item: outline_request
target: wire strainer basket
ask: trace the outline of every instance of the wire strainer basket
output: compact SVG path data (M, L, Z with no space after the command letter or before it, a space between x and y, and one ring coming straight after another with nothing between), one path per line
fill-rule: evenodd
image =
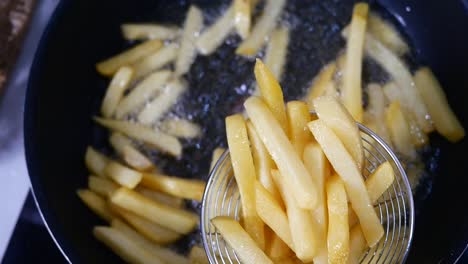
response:
M384 235L377 245L369 249L362 255L360 263L404 263L411 244L414 224L414 207L411 188L404 170L398 159L387 144L371 130L358 123L361 133L365 155L365 168L362 176L366 178L381 164L388 160L393 168L395 176L394 182L380 198L375 205L376 211L385 231ZM228 245L210 222L211 219L217 216L229 216L240 221L241 213L241 203L240 196L232 168L229 154L227 150L220 158L211 172L205 191L202 203L201 224L202 237L205 250L211 264L241 263L233 249Z

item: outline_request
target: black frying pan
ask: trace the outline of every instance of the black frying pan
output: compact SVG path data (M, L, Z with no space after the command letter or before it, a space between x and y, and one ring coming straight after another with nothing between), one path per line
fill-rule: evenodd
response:
M27 163L35 197L53 238L68 260L75 263L113 263L121 261L92 237L90 229L97 224L104 224L81 203L74 192L77 188L86 186L87 172L82 161L86 146L90 144L108 152L107 131L93 124L90 117L97 113L108 80L99 76L93 67L96 62L120 51L129 45L120 36L119 25L124 22L169 22L181 25L190 1L133 1L129 0L113 1L75 1L67 0L60 3L40 44L31 72L25 108L25 139ZM466 248L468 240L468 197L466 193L468 165L467 139L457 144L451 144L434 134L431 138L432 147L424 152L428 174L415 196L416 210L415 234L408 263L454 263ZM468 128L468 110L465 104L465 90L468 85L468 4L462 1L412 0L382 0L372 4L372 8L397 23L413 47L414 53L409 60L411 65L423 64L431 66L445 88L451 105L466 128ZM251 86L253 62L235 57L233 50L239 39L234 36L216 53L209 57L198 57L187 78L191 85L190 91L176 111L182 115L190 114L205 127L206 139L185 143L188 158L178 161L173 160L161 165L169 173L186 177L206 178L210 151L219 144L223 144L224 125L222 117L239 109ZM344 43L339 36L339 30L349 21L353 2L332 0L303 1L288 1L288 8L293 29L286 76L281 80L288 100L296 98L324 63L334 58L343 47ZM206 0L196 2L212 20L225 4ZM375 65L366 62L365 73L386 78ZM187 248L181 243L177 250L184 252ZM374 81L366 77L365 82Z

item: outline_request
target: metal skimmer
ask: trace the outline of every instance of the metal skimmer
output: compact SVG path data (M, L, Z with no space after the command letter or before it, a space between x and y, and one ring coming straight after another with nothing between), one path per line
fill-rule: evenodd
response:
M365 168L362 175L366 178L383 162L389 161L393 168L395 175L395 181L382 196L375 205L376 210L385 231L384 235L378 244L365 252L361 258L361 263L404 263L411 245L414 223L414 205L410 186L405 172L400 162L387 144L371 130L362 125L358 124L362 137L365 155ZM228 151L226 151L221 157L212 171L206 187L202 203L201 223L202 237L205 250L211 264L241 263L232 248L227 244L209 220L217 216L230 216L239 221L241 214L241 202Z

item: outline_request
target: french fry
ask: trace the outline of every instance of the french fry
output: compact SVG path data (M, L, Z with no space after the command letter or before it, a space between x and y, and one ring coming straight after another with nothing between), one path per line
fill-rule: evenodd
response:
M292 248L296 255L301 261L306 262L312 261L317 252L318 241L317 230L317 224L308 210L302 209L299 207L293 195L294 191L293 189L288 188L286 181L287 179L276 170L272 170L272 176L282 196L287 208L287 215L289 222L289 226L291 234L293 247Z
M271 71L276 80L280 81L281 79L286 61L288 49L289 39L289 30L286 26L281 26L273 31L271 34L271 37L268 43L265 56L265 64Z
M367 31L373 35L381 42L393 52L398 55L401 56L408 52L409 48L407 44L394 26L388 22L382 19L377 13L371 12L369 15L368 22Z
M221 234L226 242L233 248L237 255L243 263L252 263L263 264L263 263L274 264L259 247L256 243L241 226L237 221L229 217L218 216L212 219L211 218L211 222Z
M131 65L145 57L155 52L161 48L163 44L160 40L150 40L144 42L108 59L107 59L96 64L96 68L99 73L106 76L112 76L120 67Z
M358 3L354 5L354 7L349 31L349 35L347 43L346 52L347 57L343 74L342 99L343 103L356 121L362 122L363 107L362 100L362 91L361 82L363 53L367 22L368 12L369 8L367 3Z
M114 161L110 161L106 167L104 171L107 176L120 185L131 189L135 188L139 184L142 179L142 173L131 169L119 163Z
M175 38L179 35L179 28L174 26L170 26L154 24L122 24L121 29L123 37L128 40L143 40L152 39L167 40L171 40Z
M226 135L231 157L231 161L235 177L241 198L243 223L247 232L255 241L260 249L265 249L264 229L264 225L257 213L256 208L255 185L256 173L250 148L250 143L248 138L246 125L243 115L235 115L229 116L225 119L226 131Z
M85 155L85 163L87 168L94 174L101 177L105 177L104 170L107 165L108 161L109 163L109 158L97 151L92 147L88 145Z
M251 20L251 0L234 0L234 25L239 35L243 39L247 38L250 32Z
M268 151L278 167L280 172L294 191L294 196L299 206L304 209L314 209L317 203L317 189L315 184L300 158L289 141L284 131L273 114L268 108L266 104L260 99L255 97L250 97L244 104L246 110L251 121Z
M390 187L394 180L394 172L392 167L388 161L386 161L379 166L368 178L365 183L372 204L376 203L382 194Z
M124 93L129 86L133 76L133 69L129 67L125 66L118 69L118 70L113 77L107 89L103 100L101 106L101 112L104 117L108 118L112 117L119 103L122 98Z
M132 123L125 121L121 121L106 119L95 117L94 120L99 124L110 129L124 134L130 137L143 142L161 151L169 154L176 157L180 157L182 153L182 146L179 140L174 137L144 125Z
M190 121L186 119L175 118L171 118L165 120L161 122L160 127L161 130L171 135L181 138L186 138L188 139L200 137L202 133L202 131L199 125Z
M264 10L261 16L257 21L252 30L250 34L240 45L236 50L236 53L240 55L250 56L254 55L261 49L265 42L265 40L270 34L276 26L276 22L281 14L286 2L285 0L267 0L265 5Z
M164 204L151 200L136 192L125 188L121 188L114 192L110 199L112 203L138 215L143 217L152 222L179 233L184 234L191 232L196 226L198 222L198 217L192 213L181 209L173 208Z
M330 83L333 83L333 77L336 71L337 67L335 62L331 62L322 69L314 79L312 82L312 84L308 90L308 93L305 100L307 103L310 109L314 109L313 106L313 100L324 94L328 88Z
M395 82L392 81L385 84L382 88L385 96L390 103L396 101L400 101L400 103L403 99L403 96L400 89Z
M175 62L175 76L180 76L188 72L192 64L195 59L196 53L196 48L195 43L198 36L203 26L203 16L201 10L194 5L191 5L187 14L186 19L184 23L184 27L181 41L180 42L180 49Z
M195 245L196 246L192 246L192 247L189 254L190 264L210 264L207 256L204 249L200 247Z
M111 196L113 192L119 188L119 186L106 178L93 176L92 175L88 177L88 188L93 192L100 195L106 199Z
M109 141L111 145L114 149L130 167L140 171L146 171L150 170L154 168L154 164L142 153L135 147L129 138L120 133L115 132L110 135Z
M287 258L290 258L293 254L293 253L289 246L278 236L274 233L272 233L272 238L270 238L270 244L268 248L267 249L267 255L272 259L274 263L282 263L280 260ZM269 230L272 232L274 231Z
M351 115L336 98L328 96L323 96L313 100L314 107L319 117L326 125L332 129L333 133L337 135L344 145L347 151L351 154L359 169L363 169L364 155L362 141L360 132L356 122Z
M136 244L132 239L121 232L113 228L101 226L97 226L93 228L93 234L96 238L107 246L124 260L129 263L144 263L165 264L162 260L149 252L145 249Z
M349 236L350 242L349 240L350 245L349 254L347 263L350 264L357 264L361 263L360 261L361 257L364 252L368 247L366 243L366 241L361 229L360 225L357 225L352 228L351 229Z
M115 112L117 118L121 119L131 112L135 111L139 108L148 100L163 89L164 85L170 77L171 73L170 71L164 70L165 71L156 72L150 75L140 82L137 86L132 89L130 93L123 98L119 103Z
M150 55L145 57L141 60L134 64L133 63L134 77L135 80L139 80L144 77L151 73L161 69L166 65L172 62L177 58L178 51L179 47L175 44L168 44L160 49L156 52Z
M363 232L369 246L375 245L380 239L384 233L383 228L373 208L363 179L359 169L351 155L349 154L340 140L333 132L322 120L318 119L309 123L309 127L317 141L320 145L327 158L335 170L344 182L348 196L353 208L356 213L363 228Z
M284 207L281 197L271 176L271 170L276 166L264 145L255 128L251 122L247 120L247 128L249 139L251 144L252 154L254 162L257 178L262 185L263 185L282 207Z
M179 98L187 89L187 84L177 79L175 79L167 84L155 98L148 103L138 115L138 121L144 124L151 124L157 121L159 121L164 114L169 111L172 106L176 103Z
M203 181L195 179L187 179L159 174L154 174L144 173L141 185L150 189L159 191L173 196L182 198L187 199L192 199L197 201L201 201L205 187L206 183Z
M202 32L202 34L197 38L196 44L198 51L203 55L209 55L212 53L221 45L232 30L234 26L234 7L232 4L218 20L208 28Z
M428 110L436 130L442 135L452 142L456 142L464 138L465 132L463 127L450 107L443 89L435 76L429 68L424 67L415 72L414 81L423 100L428 107Z
M138 186L136 189L139 193L146 197L150 199L167 205L176 208L182 208L184 205L184 201L182 198L173 196L157 191L149 189L144 187Z
M104 199L95 193L89 190L85 189L79 189L81 190L77 190L77 194L82 201L97 215L103 219L109 222L115 217L111 210L108 208L107 203Z
M110 204L111 210L121 217L143 236L155 243L163 245L172 243L176 241L182 237L180 233L166 228L152 222L146 219L131 212L113 204Z
M395 148L398 152L402 154L406 157L411 159L416 157L416 151L412 142L409 126L401 109L399 101L393 101L387 109L385 117L385 121L389 130L392 143Z
M389 133L384 121L385 119L385 98L382 87L377 84L371 84L367 86L368 98L369 96L368 112L372 117L375 123L376 132L387 144L391 143Z
M289 132L288 132L290 140L299 156L303 155L304 147L313 140L312 133L308 130L307 125L311 120L311 116L309 112L309 108L305 102L297 101L291 101L287 103L286 108L289 126Z
M226 149L219 147L217 147L213 152L211 161L210 166L210 172L211 172L222 155L226 150Z
M189 264L190 262L186 257L182 256L167 248L163 247L151 242L121 220L117 219L113 219L111 223L112 228L119 231L128 237L132 240L137 244L158 258L167 263L182 264Z
M329 219L327 240L328 246L328 257L329 263L347 263L349 252L349 237L348 214L348 206L347 197L344 185L338 175L334 175L328 179L326 183L327 202L328 212L328 221Z
M276 118L283 129L287 133L288 130L287 125L287 119L282 89L270 70L265 66L261 60L257 59L254 70L255 76L260 92L262 98L268 106L270 110Z

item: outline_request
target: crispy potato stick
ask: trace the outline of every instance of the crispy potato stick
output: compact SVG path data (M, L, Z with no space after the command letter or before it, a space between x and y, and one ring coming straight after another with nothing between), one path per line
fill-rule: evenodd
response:
M250 32L251 20L251 9L252 7L251 0L234 0L234 25L238 33L241 37L243 39L247 38Z
M115 161L110 161L106 167L104 171L106 175L120 185L131 189L135 188L142 179L142 173L131 169Z
M156 190L173 196L187 199L191 199L201 201L205 187L206 183L204 181L195 179L187 179L159 174L152 174L144 173L141 185L146 187L150 189Z
M146 126L139 124L132 123L125 121L121 121L106 119L95 117L94 120L101 125L117 132L120 132L130 137L143 142L152 146L161 151L169 154L176 157L180 157L182 153L182 146L179 140L172 136Z
M254 126L268 151L278 167L283 177L285 177L286 181L294 191L294 196L299 206L304 209L314 209L317 203L317 189L315 183L296 152L277 120L264 102L261 99L254 97L247 99L244 105L249 116Z
M381 86L377 84L370 84L367 86L368 100L369 102L367 110L372 117L375 121L375 125L376 129L375 131L387 144L391 143L389 134L388 129L385 124L385 97Z
M207 256L204 249L202 247L194 245L191 249L189 255L190 263L193 264L210 264Z
M347 57L343 74L342 99L343 103L356 121L362 122L362 116L363 112L361 79L362 71L362 66L364 43L367 23L367 19L369 7L367 3L357 3L354 7L350 27L346 51Z
M289 246L278 236L274 233L271 233L272 236L269 241L270 241L270 245L267 249L267 255L272 259L274 263L283 263L280 260L291 257L293 253ZM274 231L269 230L272 232Z
M212 219L211 218L211 222L221 234L226 242L233 248L237 255L243 263L252 263L261 264L265 263L274 264L259 247L253 239L249 235L241 226L237 221L229 217L219 216Z
M456 142L464 138L465 132L463 127L450 107L443 89L435 76L429 68L423 67L416 72L414 78L416 85L423 100L428 107L428 110L436 130L442 135L452 142Z
M344 182L348 196L363 228L364 235L369 246L374 246L380 239L384 232L383 228L374 210L365 186L364 181L359 169L351 156L347 151L341 141L323 121L319 119L309 123L309 127L315 138L322 148L326 156L335 170Z
M85 155L85 163L87 168L94 174L101 177L105 177L104 170L107 165L108 161L109 163L109 158L97 151L92 147L88 145Z
M210 172L211 172L220 158L222 154L226 151L226 149L221 147L217 147L213 152L211 161L210 166Z
M382 19L377 13L371 12L369 16L368 21L367 31L374 36L387 47L393 52L398 55L401 56L408 52L409 48L407 44L394 26L388 22Z
M116 218L112 220L111 225L112 228L119 231L131 239L137 244L158 258L159 258L167 263L182 264L189 264L190 262L186 257L182 256L167 248L158 245L150 241L136 231L131 227L122 221Z
M308 130L307 125L311 120L311 115L310 115L308 107L306 103L301 101L291 101L287 103L286 108L289 126L289 137L298 155L301 156L303 153L305 146L313 140L312 133Z
M290 230L289 225L288 217L274 197L257 181L255 184L256 206L256 209L259 216L272 230L278 236L287 244L289 248L293 248L293 243Z
M122 119L126 115L134 111L135 111L156 94L163 89L164 85L170 77L171 73L170 71L164 70L165 71L156 72L150 75L140 82L136 87L131 90L131 92L122 99L117 107L115 115L118 119Z
M328 255L329 263L346 263L349 255L349 237L348 214L348 206L347 197L344 185L338 175L334 175L327 180L326 187L327 198L328 216L329 220L327 241L328 245Z
M138 186L136 189L139 193L146 197L150 199L167 205L176 208L180 208L184 207L184 201L183 199L179 197L175 197L161 192L152 190L144 187Z
M202 131L199 125L190 121L186 119L175 118L171 118L165 120L161 122L160 127L161 130L171 135L181 138L186 138L188 139L200 137L202 135Z
M133 213L113 204L110 204L112 211L119 215L142 235L153 242L159 244L167 244L172 243L178 240L182 235L174 231L161 226Z
M173 62L177 58L178 46L177 44L168 44L156 52L150 55L145 57L140 61L139 61L133 65L134 73L134 80L138 80L142 78L155 71L159 70L169 63Z
M163 260L162 260L144 248L139 245L131 238L120 231L113 228L101 226L97 226L93 228L93 234L96 238L107 246L115 253L128 263L137 264L143 263L164 264Z
M204 30L197 40L196 45L199 52L204 55L209 55L212 53L221 45L232 30L234 26L234 7L232 4L218 20L208 28Z
M400 101L404 100L400 89L395 82L387 82L382 88L385 96L388 102Z
M196 48L195 44L197 37L198 37L203 26L203 16L201 10L195 6L191 5L188 12L184 25L183 33L181 41L180 48L175 64L175 75L178 76L182 75L188 72L191 66L195 59L196 53Z
M359 169L363 169L364 155L362 141L360 132L356 122L351 115L336 98L328 96L323 96L314 100L313 104L318 116L326 125L332 129L333 133L337 135L340 140L344 145L347 151L351 154Z
M147 219L157 224L182 234L186 234L192 231L196 226L198 222L198 217L193 213L180 209L174 208L147 198L136 192L125 188L121 188L115 191L110 199L112 203Z
M119 69L115 74L112 79L108 87L104 98L101 105L101 112L104 117L108 118L112 117L119 103L122 98L124 93L129 86L133 76L133 69L129 67L125 66Z
M123 37L128 40L144 40L149 39L170 40L176 38L179 34L180 29L174 26L169 26L154 24L122 24L121 29Z
M235 115L229 116L225 119L226 131L226 135L231 157L231 161L235 177L241 198L242 208L242 216L247 233L255 240L259 248L263 250L265 248L264 229L263 223L257 214L256 208L255 187L256 173L250 148L250 143L248 138L246 125L243 115Z
M176 103L179 98L187 89L187 84L177 79L175 79L167 84L155 98L148 103L138 115L138 121L144 124L151 124L157 121L159 121L164 114L169 111L172 106Z
M360 225L357 225L352 228L351 229L349 237L350 241L348 242L350 243L349 254L347 263L350 264L359 264L360 262L361 257L364 252L368 247L363 233L361 229Z
M380 197L390 186L394 180L394 172L390 163L387 161L380 165L368 178L365 183L370 199L373 204L377 202Z
M318 243L319 243L317 234L318 227L311 214L310 211L300 208L294 198L293 194L295 190L288 187L286 181L287 179L276 170L272 170L272 176L282 196L286 206L293 246L293 250L301 261L308 262L312 261L317 252Z
M109 141L111 145L114 149L122 158L128 165L137 170L146 171L150 170L154 168L154 164L142 153L135 147L130 139L122 134L117 132L115 132L110 135Z
M390 133L391 140L396 150L408 158L416 158L416 151L412 142L410 131L410 129L398 101L393 101L387 109L385 117L385 121Z
M257 178L262 185L263 185L282 207L284 207L281 197L271 176L271 171L275 166L275 165L270 155L264 145L255 128L251 122L247 120L247 128L249 139L251 144L252 154L256 171Z
M271 71L265 66L261 60L257 59L254 70L255 76L260 92L262 98L278 121L281 126L286 133L288 132L287 123L287 119L283 94L282 90L280 85L273 75Z
M82 201L97 215L103 219L109 222L110 221L114 218L114 215L110 209L108 208L107 203L104 199L95 193L89 190L85 189L79 189L81 190L77 190L77 194Z
M275 28L277 19L279 18L286 3L286 0L267 0L262 14L252 29L251 33L240 45L236 50L236 53L241 55L250 56L254 55L261 49L264 44L266 39Z
M107 179L106 178L93 176L92 175L88 177L88 188L93 192L100 195L106 199L111 196L113 192L119 188L119 186L113 182Z
M273 31L271 34L271 37L268 43L265 56L265 64L271 71L274 77L279 81L281 79L286 61L288 49L289 39L289 30L286 26L281 26Z
M163 44L160 40L149 40L133 47L125 51L106 60L100 62L96 64L97 71L103 75L108 76L112 76L120 67L131 65L145 57L155 52L161 48Z
M314 109L313 106L313 100L324 94L329 88L330 83L333 83L333 77L337 68L335 62L332 62L327 65L323 67L323 68L313 80L312 84L308 90L305 101L306 101L310 109Z

